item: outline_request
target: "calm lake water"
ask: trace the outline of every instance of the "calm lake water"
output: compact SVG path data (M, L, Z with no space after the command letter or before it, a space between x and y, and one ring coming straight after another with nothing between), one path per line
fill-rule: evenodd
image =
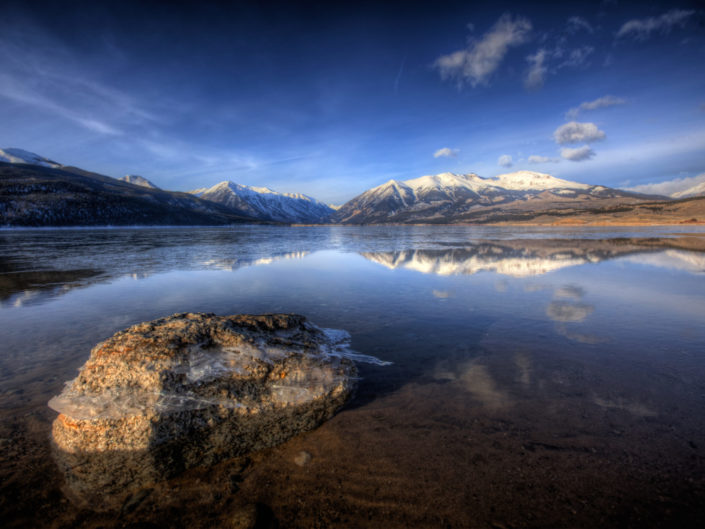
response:
M561 229L474 227L244 227L228 228L0 230L0 514L4 526L88 527L157 526L192 527L245 527L254 518L259 527L705 527L705 254L688 242L705 236L703 229ZM278 447L255 454L245 463L224 462L212 469L197 469L146 492L115 515L76 509L61 493L62 478L51 458L48 439L55 414L45 405L76 373L96 343L137 322L188 311L223 314L284 312L302 314L321 327L347 329L356 350L394 363L390 366L360 365L361 379L356 398L329 422ZM312 456L304 465L296 464L302 451Z

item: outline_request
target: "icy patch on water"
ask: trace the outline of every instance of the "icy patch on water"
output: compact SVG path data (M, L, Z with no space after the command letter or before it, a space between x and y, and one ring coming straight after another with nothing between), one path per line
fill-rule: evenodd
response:
M325 329L320 329L330 341L325 353L330 356L345 358L357 363L365 363L380 366L388 366L393 364L389 361L385 361L373 356L360 353L351 349L350 345L351 337L347 331L338 329Z

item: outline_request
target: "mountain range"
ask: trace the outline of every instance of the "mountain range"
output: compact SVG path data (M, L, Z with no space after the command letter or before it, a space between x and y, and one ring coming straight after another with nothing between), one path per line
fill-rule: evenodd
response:
M519 171L488 178L473 174L440 173L403 181L392 180L366 191L337 208L300 193L280 193L265 187L252 187L228 181L186 193L162 190L144 177L131 175L118 179L63 165L28 151L13 148L0 150L0 212L3 225L96 225L175 224L216 225L243 222L374 224L385 223L483 223L596 224L702 223L705 217L705 191L705 183L670 197L648 195L596 185L583 184L532 171Z
M190 191L190 193L201 198L224 205L256 218L286 223L321 223L326 221L335 210L331 207L308 196L297 193L280 193L265 187L252 187L227 181L223 181L210 188L203 188Z
M515 212L573 208L587 209L618 204L629 204L656 198L597 185L590 185L559 179L547 174L529 171L520 171L486 179L475 174L461 174L445 173L403 181L391 180L352 199L335 212L333 219L338 222L358 224L379 223L434 223L483 222Z

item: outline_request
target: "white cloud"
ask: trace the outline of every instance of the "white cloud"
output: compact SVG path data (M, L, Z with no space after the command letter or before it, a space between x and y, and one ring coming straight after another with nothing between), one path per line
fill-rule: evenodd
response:
M496 71L510 47L520 45L527 41L532 25L528 19L520 17L514 19L508 14L503 14L491 29L479 39L471 39L467 48L439 57L433 65L439 70L442 79L454 79L461 85L467 82L473 87L482 84L487 84L491 75Z
M607 95L594 100L582 103L576 107L572 108L565 114L568 119L575 119L581 111L593 110L618 105L625 104L627 100L611 95Z
M584 18L577 16L573 16L568 19L567 25L567 29L570 33L574 33L580 30L584 30L589 33L593 33L593 29L591 25Z
M604 131L599 130L597 126L593 123L587 122L583 123L579 122L571 121L557 128L554 132L554 139L558 144L562 144L586 142L588 143L605 139L606 136Z
M504 154L506 155L501 155L498 159L498 165L499 165L503 167L511 167L513 164L512 156L510 155Z
M559 159L552 158L544 156L538 155L530 155L528 158L528 162L533 164L548 163L558 163Z
M453 149L446 147L439 149L433 154L434 158L445 157L455 157L459 153L459 149Z
M587 160L593 157L595 153L588 145L581 147L573 149L574 148L565 148L561 149L561 156L568 160L577 162Z
M530 65L525 80L525 86L529 89L536 89L542 87L548 70L545 64L546 56L547 53L545 49L540 49L533 55L529 55L526 59Z
M673 9L657 17L650 17L642 19L636 19L630 20L623 24L617 34L617 38L630 36L638 40L644 40L649 37L652 32L657 31L664 33L668 33L675 25L683 26L689 17L695 14L695 10L689 10Z
M671 196L676 193L682 192L701 184L705 183L705 173L692 177L677 178L670 180L657 183L639 185L627 188L627 190L641 193Z

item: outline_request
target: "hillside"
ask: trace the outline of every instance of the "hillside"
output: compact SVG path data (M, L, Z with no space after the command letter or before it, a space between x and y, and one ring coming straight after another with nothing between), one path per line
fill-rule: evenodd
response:
M138 186L109 177L70 167L58 168L34 165L0 162L0 225L17 226L166 225L220 225L257 221L241 213L214 203L200 199L186 193L170 192Z

